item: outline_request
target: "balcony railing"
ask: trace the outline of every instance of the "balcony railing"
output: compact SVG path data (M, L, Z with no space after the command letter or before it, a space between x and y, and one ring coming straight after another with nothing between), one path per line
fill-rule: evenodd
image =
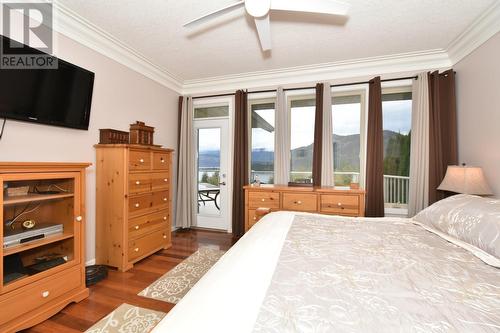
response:
M408 204L409 188L409 177L399 176L384 175L384 202L393 204L406 205Z
M406 209L408 203L409 191L409 177L402 176L384 175L384 201L387 208ZM269 183L274 177L274 171L261 171L251 170L251 179L254 180L257 175L262 183ZM354 179L359 180L359 173L355 172L335 172L335 175L349 179ZM291 172L292 179L303 178L311 178L311 172ZM199 180L204 173L212 174L220 170L217 168L199 168Z
M403 176L384 175L384 201L389 207L396 208L405 208L408 202L409 186L409 177ZM251 170L251 179L255 179L255 176L258 175L261 181L265 183L264 179L268 179L274 175L274 171L259 171ZM355 172L335 172L336 176L347 177L345 178L359 180L359 173ZM291 172L292 176L292 179L301 178L311 178L311 172ZM348 183L344 184L348 186Z

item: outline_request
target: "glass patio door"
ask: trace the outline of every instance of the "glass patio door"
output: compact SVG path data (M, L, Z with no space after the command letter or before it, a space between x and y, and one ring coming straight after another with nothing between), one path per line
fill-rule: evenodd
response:
M228 182L230 181L228 176L229 154L229 144L228 119L205 119L194 121L197 177L197 227L225 230L230 230L230 222L228 198Z

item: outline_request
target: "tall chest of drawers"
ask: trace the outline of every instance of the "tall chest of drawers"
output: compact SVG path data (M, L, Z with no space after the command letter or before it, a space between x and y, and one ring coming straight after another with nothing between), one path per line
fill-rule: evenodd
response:
M171 202L172 150L153 146L114 144L100 144L96 146L96 263L118 268L121 272L133 268L133 264L157 251L171 246Z

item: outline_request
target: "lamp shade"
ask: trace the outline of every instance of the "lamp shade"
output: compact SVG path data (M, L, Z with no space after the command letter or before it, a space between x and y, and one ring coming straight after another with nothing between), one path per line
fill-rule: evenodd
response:
M485 179L482 168L478 167L460 166L448 166L446 174L441 184L439 185L438 190L442 190L459 193L479 195L491 195L492 192Z

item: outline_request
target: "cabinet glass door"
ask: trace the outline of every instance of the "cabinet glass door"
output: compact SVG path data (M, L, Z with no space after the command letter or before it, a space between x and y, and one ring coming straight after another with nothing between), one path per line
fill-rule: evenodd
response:
M81 224L82 219L79 205L81 192L79 173L54 174L44 173L42 174L2 175L0 179L2 190L0 201L2 205L0 216L2 223L1 233L3 244L1 251L1 282L0 287L3 292L9 291L22 285L27 284L64 269L69 266L78 264L80 259L80 246L82 229Z

